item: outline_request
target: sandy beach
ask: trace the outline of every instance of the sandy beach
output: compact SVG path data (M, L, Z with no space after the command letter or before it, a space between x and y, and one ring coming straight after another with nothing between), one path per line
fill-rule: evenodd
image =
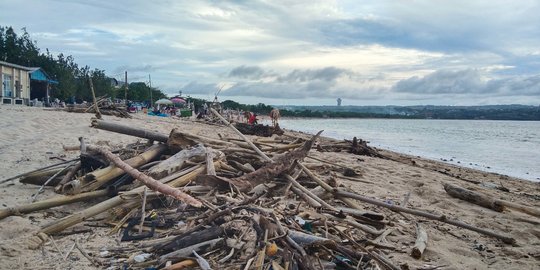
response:
M451 165L418 157L380 150L388 159L359 156L343 152L320 152L313 150L309 155L360 171L362 183L340 178L340 184L360 194L399 205L409 193L408 207L435 212L480 227L506 234L515 238L518 243L514 246L505 244L493 238L447 224L405 214L401 215L386 209L367 204L360 203L365 209L384 213L389 221L397 228L386 237L392 250L385 249L388 258L398 265L406 264L411 269L436 269L431 267L441 266L437 269L538 269L540 265L540 219L514 210L506 210L501 213L450 197L443 189L443 183L450 183L484 193L496 198L536 208L540 208L540 184L510 177ZM145 140L96 129L90 127L91 114L72 113L32 107L0 106L0 180L78 156L76 151L64 151L63 146L78 146L78 137L85 137L89 143L117 147ZM0 221L0 269L95 269L79 252L73 252L65 261L57 251L66 252L76 239L88 251L98 256L101 250L119 245L119 237L107 235L108 228L92 228L92 232L66 236L54 236L54 242L49 242L38 249L30 249L30 240L41 227L55 220L85 208L89 203L77 203L70 205L24 215L8 217ZM104 115L105 120L168 134L175 127L194 134L218 138L218 133L227 137L238 137L226 126L211 125L187 119L174 119L134 114L131 120ZM0 201L3 208L27 203L39 187L14 181L0 185ZM430 237L424 257L420 260L413 259L409 254L415 240L415 222L421 223ZM53 188L46 188L40 199L55 196ZM489 187L502 185L510 190L506 192ZM319 163L323 169L328 163ZM306 162L317 163L309 158ZM482 184L475 184L470 181L478 181Z

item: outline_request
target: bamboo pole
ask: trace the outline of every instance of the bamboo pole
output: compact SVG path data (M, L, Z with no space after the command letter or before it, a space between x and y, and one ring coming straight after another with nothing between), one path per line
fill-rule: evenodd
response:
M96 98L94 89L93 84L91 77L88 78L92 95L93 99L93 103L95 107L96 113L96 118L101 119L102 119L102 116L98 106Z
M68 196L58 196L48 199L28 204L12 207L8 207L0 210L0 220L4 218L12 215L16 215L29 213L45 209L47 209L59 206L92 199L106 196L109 192L106 190L100 190L96 191L84 193Z
M366 197L361 195L336 189L334 192L335 196L347 197L390 209L397 212L401 212L408 213L413 215L420 216L430 219L439 221L447 223L452 225L470 230L499 239L508 244L514 244L517 242L514 238L507 236L491 231L473 226L465 223L461 221L457 220L448 219L445 215L440 215L427 212L419 210L402 207L395 205L388 204L384 202Z

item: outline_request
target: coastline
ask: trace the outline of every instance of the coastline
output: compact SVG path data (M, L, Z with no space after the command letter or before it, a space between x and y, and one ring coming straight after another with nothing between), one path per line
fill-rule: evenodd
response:
M403 201L407 193L411 195L406 207L426 210L462 220L474 225L511 235L517 239L519 247L506 245L492 238L446 224L398 214L367 204L362 204L365 209L381 212L398 228L386 238L393 249L385 251L390 259L397 263L405 263L413 270L427 265L436 266L446 265L443 269L535 269L540 258L540 238L539 219L511 210L499 213L448 196L442 187L442 183L451 183L487 194L492 197L534 207L540 207L540 184L521 179L477 170L385 150L380 150L388 159L358 156L343 152L309 152L313 157L330 162L324 163L306 159L306 164L319 168L318 173L327 178L329 169L339 166L349 167L360 173L359 182L339 178L339 184L360 194L397 204ZM135 142L136 138L94 129L89 127L92 114L81 114L27 107L0 106L0 120L2 131L0 138L1 179L58 162L57 157L68 159L78 156L76 152L67 152L62 149L63 145L78 145L78 136L84 136L90 143L112 146L120 146ZM72 254L77 260L60 261L53 244L45 245L44 251L28 249L28 239L42 226L52 221L85 208L85 202L56 208L61 211L43 211L21 216L12 216L0 221L0 268L24 268L29 267L95 269L81 254ZM105 115L106 120L135 126L167 134L176 126L194 134L215 137L221 136L237 137L228 127L207 124L186 119L161 118L135 114L133 119L122 119ZM93 232L54 238L61 251L67 249L75 239L84 239L85 249L96 255L104 248L118 247L115 236L108 236L109 228L92 228ZM4 207L27 203L30 197L39 187L21 184L17 181L0 185L1 201ZM415 260L408 255L415 238L415 222L423 223L430 237L430 241L423 259ZM40 197L44 199L56 195L47 187ZM491 188L502 184L510 191L506 192ZM305 132L290 132L299 136L308 136ZM323 141L336 141L324 136ZM470 181L477 181L483 184L475 184Z
M315 132L317 126L324 126L326 130L323 135L337 139L351 139L356 136L369 142L371 146L408 155L417 156L446 163L492 173L502 174L535 182L540 182L540 175L536 164L540 161L540 155L530 150L539 145L540 141L534 139L528 142L526 138L535 137L540 131L540 123L530 121L526 124L522 121L483 120L476 123L469 120L415 119L336 119L332 122L332 119L284 118L282 128L287 128L305 132ZM523 130L528 127L530 132L520 133L510 130ZM451 137L447 137L446 132L450 132ZM262 123L269 124L269 120ZM509 125L515 129L508 129ZM479 125L478 131L474 128ZM455 133L464 134L459 136ZM469 129L463 131L464 127ZM390 128L382 128L386 126Z

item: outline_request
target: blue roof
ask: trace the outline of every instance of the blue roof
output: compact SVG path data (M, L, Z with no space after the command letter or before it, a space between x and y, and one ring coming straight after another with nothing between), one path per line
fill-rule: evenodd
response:
M33 80L38 81L42 81L54 84L58 84L58 81L51 79L46 72L42 69L38 67L33 67L35 68L31 68L30 73L30 79Z

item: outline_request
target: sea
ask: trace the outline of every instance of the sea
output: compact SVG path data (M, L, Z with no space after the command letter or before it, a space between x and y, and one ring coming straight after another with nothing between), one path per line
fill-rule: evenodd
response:
M323 136L339 139L351 139L355 136L364 140L369 141L369 145L397 152L445 162L457 165L511 176L533 181L540 182L540 121L507 121L471 120L402 119L280 119L280 127L287 129L311 133L324 129Z

